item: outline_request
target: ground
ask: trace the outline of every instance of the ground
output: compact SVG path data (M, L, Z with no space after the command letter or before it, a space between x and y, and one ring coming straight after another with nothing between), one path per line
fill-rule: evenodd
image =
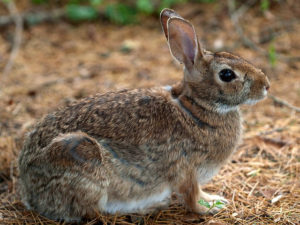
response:
M0 224L56 224L56 223L25 209L19 199L17 192L17 157L22 145L24 135L37 120L47 113L78 99L97 93L126 88L145 88L154 86L172 84L182 78L182 69L171 57L157 16L142 19L141 24L120 27L103 21L75 24L64 21L53 23L46 23L26 28L23 33L22 44L11 71L7 75L0 74ZM242 106L244 118L244 136L243 141L231 160L210 183L205 186L206 191L222 195L231 201L228 207L213 216L202 216L188 212L175 199L171 207L153 215L100 216L93 220L86 220L83 224L198 224L298 224L300 220L300 113L269 98L253 106ZM256 4L241 16L239 21L245 36L252 39L264 52L245 45L236 31L229 16L226 3L220 3L208 4L190 3L174 8L183 16L193 22L203 45L209 50L216 51L225 49L243 57L265 71L271 82L270 94L299 107L300 103L300 77L299 73L300 63L299 59L300 51L300 1L281 1L272 5L269 11L263 13ZM14 30L14 26L0 28L0 71L2 71L9 57ZM272 66L268 56L274 46L277 61ZM268 36L276 34L275 38L271 41Z

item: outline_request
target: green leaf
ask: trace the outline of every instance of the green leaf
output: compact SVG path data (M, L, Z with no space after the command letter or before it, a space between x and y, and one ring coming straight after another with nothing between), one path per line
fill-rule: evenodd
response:
M175 4L180 3L184 3L188 1L186 0L162 0L160 4L158 9L159 11L159 13L162 9L167 8L169 8L173 6Z
M31 3L38 4L43 4L48 2L48 0L30 0L33 2Z
M113 22L119 24L126 24L135 23L136 21L136 11L132 8L124 4L118 3L116 4L112 4L107 6L106 11L106 16Z
M274 44L271 44L269 47L268 53L269 61L272 67L275 67L277 61L277 57L275 48Z
M137 0L136 5L138 10L145 13L150 14L154 12L154 7L150 0Z
M66 6L66 15L68 19L78 22L79 21L89 20L93 20L97 19L99 15L97 10L91 6L84 6L72 4Z
M222 209L223 208L225 204L219 200L218 200L214 203L214 207L216 207L220 209Z
M96 7L97 7L104 1L102 0L89 0L91 6Z
M261 0L260 5L260 7L263 12L269 10L270 5L270 1L268 0Z
M255 169L257 170L253 170L247 173L247 176L252 176L253 177L258 175L260 171L260 169Z
M210 203L202 199L201 199L197 202L201 205L204 206L209 209L211 208L210 204L208 204Z

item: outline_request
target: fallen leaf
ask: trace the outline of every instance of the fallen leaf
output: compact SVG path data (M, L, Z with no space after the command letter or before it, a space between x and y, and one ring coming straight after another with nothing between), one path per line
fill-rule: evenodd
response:
M279 201L283 196L284 195L279 195L275 197L271 200L271 203L273 204Z

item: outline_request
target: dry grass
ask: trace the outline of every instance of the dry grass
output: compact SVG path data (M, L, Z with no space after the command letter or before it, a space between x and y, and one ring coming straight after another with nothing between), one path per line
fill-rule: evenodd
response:
M0 224L59 224L24 208L18 196L16 158L21 147L24 134L34 122L46 113L73 100L98 92L103 92L113 89L141 87L172 83L181 78L181 69L172 62L157 20L149 19L144 26L134 26L121 28L105 24L85 24L78 26L62 23L56 25L46 24L34 27L24 32L24 37L20 52L10 75L0 83ZM167 209L152 215L100 216L92 220L86 220L82 224L208 224L212 225L235 224L300 224L300 114L276 104L269 99L252 107L243 107L245 133L243 142L231 160L209 184L204 187L206 191L223 195L231 201L228 207L214 216L202 216L187 212L174 196L174 203ZM237 46L234 51L265 70L271 79L271 93L286 100L295 105L300 105L300 81L299 74L300 62L285 63L278 61L275 68L271 68L267 59L252 50ZM207 46L214 46L214 40L221 39L230 46L239 41L237 36L227 30L233 29L228 17L220 15L224 8L188 4L180 9L180 13L189 17L193 21L200 36ZM246 15L245 19L252 18L252 24L245 27L247 33L258 34L262 24L274 24L278 22L275 18L299 19L299 1L293 5L286 4L282 7L274 7L271 12L274 17L264 16L254 11ZM288 32L284 31L274 42L277 50L292 55L300 55L300 23L293 25L293 29ZM0 58L0 71L4 66L9 54L9 43L4 35L0 37L0 48L3 58ZM133 51L125 53L119 49L128 42ZM216 21L210 18L217 18L217 23L221 28L214 28ZM8 35L14 31L8 28L4 33ZM204 13L196 13L201 9ZM268 45L260 46L267 49Z

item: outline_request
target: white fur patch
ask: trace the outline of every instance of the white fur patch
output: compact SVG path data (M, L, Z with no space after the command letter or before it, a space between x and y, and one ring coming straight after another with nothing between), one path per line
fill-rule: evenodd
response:
M268 92L265 87L263 90L263 96L266 97L267 96L267 92Z
M244 104L253 105L260 101L262 99L256 100L258 99L247 99L244 103Z
M213 164L208 164L210 165L205 165L199 168L198 167L197 173L197 177L198 183L202 185L205 184L211 180L213 176L217 174L220 168L221 167Z
M263 99L267 96L267 91L265 87L263 90L263 97L259 99L248 99L243 103L246 104L253 105L257 103Z
M171 91L172 87L169 85L167 85L162 88L165 89L167 91Z
M240 108L237 106L229 106L222 104L217 104L215 108L214 109L217 113L224 114L228 113L228 112L237 110ZM189 114L189 113L185 108L181 107L181 106L178 99L172 99L173 103L174 103L180 106L185 112Z
M133 213L150 207L157 203L161 202L170 196L171 192L170 188L165 188L161 193L157 193L147 197L148 198L140 199L135 199L137 200L132 199L127 201L122 202L120 201L116 201L106 202L105 206L101 205L102 203L103 205L103 200L101 203L99 200L99 206L100 210L109 213L113 214L118 212L121 213Z
M238 110L238 106L230 106L223 104L217 104L215 109L218 113L225 114L231 111L233 111Z

